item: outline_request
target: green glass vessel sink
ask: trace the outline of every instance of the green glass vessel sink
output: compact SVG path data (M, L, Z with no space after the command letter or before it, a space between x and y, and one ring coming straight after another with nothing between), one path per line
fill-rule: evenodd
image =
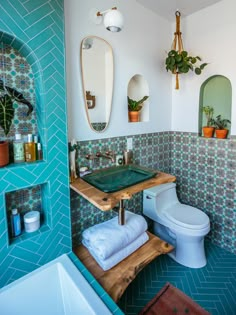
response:
M134 165L126 165L122 166L118 166L100 170L88 175L84 176L83 180L102 191L107 193L114 192L118 191L139 183L149 179L156 176L157 172L140 166Z

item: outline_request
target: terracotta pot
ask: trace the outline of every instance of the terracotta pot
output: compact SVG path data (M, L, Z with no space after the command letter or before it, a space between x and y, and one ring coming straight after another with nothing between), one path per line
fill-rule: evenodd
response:
M8 164L9 164L9 145L7 141L0 141L0 167L2 167Z
M139 122L140 112L138 111L130 111L128 112L129 118L129 122Z
M214 131L214 127L210 127L206 126L202 128L204 136L205 137L209 138L213 137Z
M216 129L216 138L225 139L226 138L228 133L228 129Z

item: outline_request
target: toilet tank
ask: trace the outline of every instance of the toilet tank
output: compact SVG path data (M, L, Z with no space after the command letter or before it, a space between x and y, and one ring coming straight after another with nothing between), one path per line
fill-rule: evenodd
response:
M178 203L179 203L176 192L176 184L174 183L165 183L167 184L163 184L156 186L152 187L143 191L143 212L145 215L153 220L156 220L156 217L161 215L164 211L172 205Z

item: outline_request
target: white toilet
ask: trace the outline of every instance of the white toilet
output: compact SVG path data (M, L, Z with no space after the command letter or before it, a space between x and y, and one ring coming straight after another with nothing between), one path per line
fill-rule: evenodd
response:
M154 221L154 234L171 244L175 247L175 250L168 254L172 258L177 262L185 266L192 268L200 268L206 265L206 261L204 245L204 238L210 230L210 223L209 218L205 213L198 209L191 206L185 205L180 203L177 197L176 190L176 183L167 183L144 190L143 201L143 213L148 217Z

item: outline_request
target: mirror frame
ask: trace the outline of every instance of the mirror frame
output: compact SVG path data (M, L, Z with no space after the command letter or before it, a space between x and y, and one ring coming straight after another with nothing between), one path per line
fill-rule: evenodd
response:
M86 111L87 120L91 129L96 132L99 133L104 132L107 128L109 124L110 120L111 113L112 107L113 94L114 86L114 58L112 46L105 40L103 38L96 36L91 35L83 38L81 42L80 49L80 56L81 72L82 82L83 94L85 111ZM109 50L111 54L112 62L112 68L108 70L110 70L112 79L111 86L111 91L109 99L107 102L109 107L109 111L107 119L105 128L101 130L97 130L94 128L90 119L89 112L90 109L94 108L95 104L95 96L91 95L90 96L90 91L86 91L85 83L85 79L84 75L85 71L83 63L83 58L82 54L83 50L83 44L85 40L90 38L92 39L96 39L104 42ZM89 100L90 102L88 107L88 100L86 96L89 93L90 98Z

